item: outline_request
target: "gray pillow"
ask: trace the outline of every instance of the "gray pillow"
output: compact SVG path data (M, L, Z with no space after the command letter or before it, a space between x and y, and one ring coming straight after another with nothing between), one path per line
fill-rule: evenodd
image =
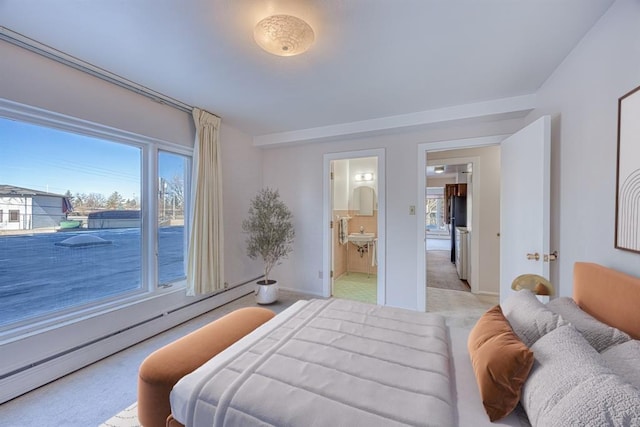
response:
M640 389L640 341L636 340L632 340L621 344L611 347L602 353L602 357L606 365L614 372L620 376L626 381Z
M629 341L631 337L625 333L598 320L589 314L585 312L569 297L562 297L553 300L547 304L547 307L556 313L562 316L562 318L572 324L598 352L602 352L612 346Z
M568 324L563 318L549 309L541 302L536 297L530 290L521 290L511 294L501 305L504 316L506 317L515 333L527 347L531 347L536 341L546 334L560 326Z
M631 385L623 381L619 376L612 374L596 376L580 384L556 405L538 419L541 426L550 427L582 426L607 427L640 427L640 391Z
M530 420L532 425L546 425L540 423L540 419L563 399L571 394L574 388L584 382L601 375L610 375L611 371L603 365L601 357L595 350L573 326L568 325L557 328L539 339L531 348L534 353L535 361L528 378L522 389L521 402Z
M538 425L548 427L583 426L611 427L640 427L640 390L625 381L606 366L603 358L572 325L560 327L541 338L531 348L536 359L529 376L522 390L521 402L532 425Z

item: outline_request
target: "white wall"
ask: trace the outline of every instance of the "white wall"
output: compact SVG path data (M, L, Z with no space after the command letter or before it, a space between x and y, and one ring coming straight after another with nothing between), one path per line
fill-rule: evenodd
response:
M220 136L222 155L224 223L225 254L224 252L225 282L232 285L252 279L262 274L262 263L256 260L250 260L246 254L246 236L242 230L242 221L246 218L251 200L262 186L262 169L261 165L262 155L261 150L253 147L251 138L246 134L223 123L220 132Z
M456 182L455 178L448 177L446 178L440 178L428 177L427 180L427 186L430 187L440 187L444 188L447 184L455 184Z
M0 220L0 230L18 230L30 228L30 222L28 220L25 228L25 218L27 219L31 218L31 198L15 197L0 197L0 208L3 212L2 218ZM10 221L10 211L15 211L15 209L19 211L18 221Z
M334 192L333 203L334 203L333 210L349 210L349 189L350 191L349 182L349 162L348 158L343 160L336 160L333 162L334 170Z
M194 133L191 116L187 114L81 72L0 40L0 75L2 79L0 85L0 98L6 99L35 107L143 135L186 146L193 146Z
M322 215L323 173L323 154L378 148L386 149L386 183L378 182L379 186L386 185L386 224L379 224L386 227L387 254L386 267L387 305L417 309L417 239L424 237L416 234L417 216L409 214L409 206L418 204L416 200L418 181L416 153L418 144L445 140L512 133L522 127L521 119L479 124L463 124L447 128L440 126L416 132L311 144L265 149L263 158L264 184L279 189L283 199L293 211L296 230L296 239L293 252L273 273L282 286L318 295L322 294L322 280L319 276L322 266Z
M614 249L617 134L617 99L640 84L640 3L636 0L617 0L537 92L538 107L526 118L529 123L546 113L552 115L552 194L551 249L559 250L559 260L552 270L551 278L561 295L570 296L572 291L572 268L576 261L596 262L635 275L640 275L640 255Z

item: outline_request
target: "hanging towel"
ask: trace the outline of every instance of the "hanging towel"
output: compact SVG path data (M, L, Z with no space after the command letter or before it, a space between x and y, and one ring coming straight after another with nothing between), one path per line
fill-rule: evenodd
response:
M371 252L372 250L371 257L371 266L374 267L377 265L377 246L378 238L374 239L371 245Z
M338 234L339 244L344 245L348 242L348 218L346 217L341 217L338 221Z

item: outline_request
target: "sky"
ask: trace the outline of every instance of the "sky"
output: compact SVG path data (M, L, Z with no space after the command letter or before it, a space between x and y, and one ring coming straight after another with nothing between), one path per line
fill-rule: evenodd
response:
M99 193L108 198L115 190L125 199L141 197L141 148L124 144L109 142L96 138L6 119L0 117L0 185L10 185L59 194L64 194L69 190L72 194L81 193ZM160 176L168 180L177 174L182 175L184 168L183 157L175 155L162 155L160 163Z

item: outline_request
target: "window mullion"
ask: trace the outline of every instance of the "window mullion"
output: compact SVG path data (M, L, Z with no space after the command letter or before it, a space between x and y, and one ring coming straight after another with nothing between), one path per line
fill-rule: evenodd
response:
M158 189L158 167L157 156L158 150L155 145L147 145L143 151L143 187L144 213L142 246L143 258L142 279L149 291L154 291L157 287L158 282L157 273L157 267L158 263L157 258L158 247L157 236Z

